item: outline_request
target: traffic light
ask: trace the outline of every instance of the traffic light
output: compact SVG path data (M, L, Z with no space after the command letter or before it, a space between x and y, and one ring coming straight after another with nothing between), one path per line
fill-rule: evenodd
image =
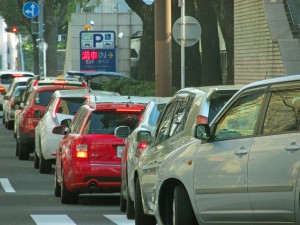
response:
M18 28L17 26L11 26L13 27L9 27L5 28L5 31L8 32L17 33L19 29Z
M89 24L85 24L84 26L84 30L87 31L91 30L90 29L90 25Z

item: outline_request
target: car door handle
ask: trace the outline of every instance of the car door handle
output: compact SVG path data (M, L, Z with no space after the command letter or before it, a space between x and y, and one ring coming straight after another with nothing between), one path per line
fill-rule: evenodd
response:
M236 155L240 156L248 154L248 150L244 148L242 148L240 149L235 152L235 156Z
M290 144L291 145L286 147L286 151L296 151L300 149L300 146L295 144L297 143L295 142L293 142Z

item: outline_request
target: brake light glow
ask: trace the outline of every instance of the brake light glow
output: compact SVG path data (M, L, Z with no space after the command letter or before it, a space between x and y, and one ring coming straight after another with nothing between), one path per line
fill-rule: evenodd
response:
M35 80L33 83L33 87L36 88L38 87L38 80Z
M208 124L208 118L204 116L199 115L198 114L196 123L199 124Z
M88 147L87 143L84 138L78 138L77 140L76 138L74 145L75 151L73 152L73 156L76 158L88 158Z
M87 83L83 81L82 83L82 87L87 88Z
M137 147L136 152L136 157L140 158L142 156L142 152L148 147L148 143L146 142L140 142Z
M5 88L1 86L0 87L0 92L6 91L5 90Z
M13 77L23 77L25 75L23 74L13 74Z
M118 112L140 112L143 110L140 108L129 108L131 109L124 108L120 108L115 110Z
M62 80L58 80L54 81L54 84L60 85L64 85L68 83L67 82Z

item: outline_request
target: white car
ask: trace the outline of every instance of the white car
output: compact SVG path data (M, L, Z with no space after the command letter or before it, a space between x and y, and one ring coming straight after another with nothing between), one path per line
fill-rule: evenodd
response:
M125 148L122 153L121 162L121 180L120 209L122 212L126 212L127 219L134 219L134 202L131 200L134 199L134 188L135 190L134 181L134 170L143 150L147 149L147 142L145 141L139 142L137 139L137 135L138 131L143 130L147 130L154 134L157 123L166 105L171 98L169 97L156 97L151 100L147 105L142 115L139 123L137 127L128 137L125 142Z
M171 157L175 150L179 148L183 148L191 142L195 140L194 135L194 128L196 124L201 123L209 124L220 110L228 101L242 86L223 85L225 86L190 88L181 89L169 102L166 106L157 126L154 137L152 135L150 131L139 131L136 136L140 139L148 140L149 146L143 153L135 169L135 174L134 178L135 184L134 202L135 212L135 225L156 225L156 220L155 218L156 202L152 200L156 198L155 194L156 183L159 178L157 174L160 164L169 157ZM178 164L168 164L168 169L175 170L180 174L186 171L177 169L182 165ZM172 203L169 205L163 205L162 207L168 215L172 213ZM166 185L165 199L173 192L167 190L172 190L172 185ZM165 221L165 224L172 224L172 217ZM175 225L190 225L184 222ZM187 164L189 162L183 162Z
M61 135L57 135L52 133L52 129L57 126L61 125L61 122L65 119L72 119L79 108L91 95L101 96L112 95L119 95L118 93L105 91L91 91L91 92L87 89L82 89L80 90L62 90L54 92L50 101L48 105L44 115L40 115L41 119L38 123L35 129L35 140L34 163L34 168L39 168L39 173L51 173L52 169L52 164L55 164L56 152L59 143L63 136ZM37 110L36 115L42 113Z
M0 97L0 109L3 109L3 104L4 96L8 90L9 87L11 83L14 79L14 78L23 77L33 77L35 73L23 71L12 71L8 70L10 71L0 71L0 89L4 89L4 92L1 92Z

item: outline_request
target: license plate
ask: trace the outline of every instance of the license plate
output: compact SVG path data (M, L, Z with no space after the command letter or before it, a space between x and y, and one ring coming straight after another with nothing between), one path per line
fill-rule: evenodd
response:
M117 146L117 158L121 158L122 152L124 148L124 146Z

